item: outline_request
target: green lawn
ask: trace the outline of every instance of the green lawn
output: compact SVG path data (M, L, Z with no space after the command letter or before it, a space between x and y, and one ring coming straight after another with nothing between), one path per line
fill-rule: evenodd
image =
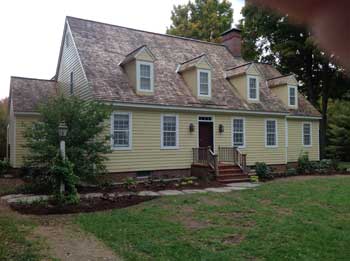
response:
M215 193L161 198L132 207L113 211L90 214L82 214L76 217L76 221L84 229L94 234L127 260L261 260L350 260L350 177L329 177L304 180L283 180L267 183L255 190L250 190L221 194Z

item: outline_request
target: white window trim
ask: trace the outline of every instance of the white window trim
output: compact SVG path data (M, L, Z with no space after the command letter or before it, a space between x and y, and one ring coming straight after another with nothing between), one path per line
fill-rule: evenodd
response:
M165 149L169 150L174 149L179 149L179 116L176 114L161 114L160 125L160 130L161 134L160 137L161 137L160 141L160 145L161 149ZM176 146L164 146L163 143L163 119L165 116L169 116L176 117Z
M278 146L278 123L277 119L265 119L265 123L264 121L265 127L265 132L264 136L265 142L265 147L268 148L277 148ZM275 122L276 130L276 145L268 145L267 142L267 121L273 121Z
M201 69L197 69L197 91L198 97L202 97L209 98L211 97L211 71L209 70ZM208 73L208 95L206 95L200 94L200 74L201 72L206 73Z
M234 144L234 120L237 119L242 119L243 121L243 144L242 146L238 146L238 148L245 148L246 146L246 121L244 117L233 117L231 120L231 140L232 140L231 142L232 146L236 146Z
M310 122L302 122L302 143L304 147L312 147L312 123ZM304 142L304 126L305 124L309 124L310 126L310 143L309 145L305 145Z
M136 79L137 91L142 92L154 92L154 65L152 62L140 61L136 61ZM140 70L140 66L143 65L149 65L150 67L150 85L150 90L141 89L141 85L140 77L141 79Z
M294 86L288 85L288 106L290 107L297 108L298 106L298 90L297 86ZM291 105L290 102L290 89L295 89L295 105Z
M258 76L254 76L248 75L247 78L247 99L250 101L259 101L260 99L260 87L259 78ZM250 97L250 87L249 83L250 79L255 79L256 81L257 87L256 85L257 94L255 99L251 98Z
M120 112L116 111L111 114L111 117L110 122L111 126L110 130L111 138L111 149L114 150L132 150L132 112ZM127 147L118 147L114 146L114 116L115 114L124 115L128 115L129 117L129 146Z

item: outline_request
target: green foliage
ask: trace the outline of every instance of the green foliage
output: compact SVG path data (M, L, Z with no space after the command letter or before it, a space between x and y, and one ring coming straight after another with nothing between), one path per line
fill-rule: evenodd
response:
M126 189L130 191L134 191L135 190L137 186L137 182L136 182L135 178L129 177L124 180L124 185Z
M99 175L105 173L106 169L104 163L106 159L105 153L110 152L109 139L109 135L104 136L102 133L105 127L104 121L109 118L111 111L111 107L95 102L87 102L73 96L69 97L59 96L51 100L40 107L40 114L41 118L39 122L35 122L32 126L27 126L25 134L29 151L26 161L26 166L33 169L38 170L40 174L48 175L48 179L53 176L47 174L58 171L62 167L57 160L57 156L59 152L59 145L60 139L58 133L58 126L63 120L69 128L65 139L67 160L72 163L73 173L82 180L93 180ZM54 184L51 180L49 183Z
M323 159L317 162L311 162L310 165L310 171L313 171L317 173L324 174L331 174L329 173L333 170L337 170L336 165L333 160L327 159Z
M250 181L254 183L260 182L259 181L259 176L255 175L251 175L253 176L250 176Z
M5 174L8 171L10 167L10 163L6 160L0 160L0 176Z
M304 174L309 173L312 169L312 165L309 159L309 156L307 152L304 152L300 154L298 158L298 165L297 170L298 174Z
M221 33L231 28L231 26L233 19L233 13L230 2L226 0L221 1L219 0L196 0L193 2L188 1L188 4L175 6L171 14L172 25L168 28L166 33L168 34L191 38L208 41L218 41L220 37Z
M293 176L297 175L297 170L294 168L288 168L286 172L286 175L289 176Z
M328 157L338 159L345 161L350 161L350 101L337 101L330 106L329 113L329 127L328 131L329 145L327 149Z
M255 166L256 173L259 178L259 179L264 180L269 179L273 179L273 176L270 167L264 162L257 162L256 161Z

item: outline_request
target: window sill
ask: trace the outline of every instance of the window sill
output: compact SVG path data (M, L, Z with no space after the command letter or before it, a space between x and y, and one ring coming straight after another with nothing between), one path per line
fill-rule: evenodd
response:
M179 149L178 145L177 147L161 147L161 150L178 150Z
M121 151L132 150L132 148L130 147L111 147L111 150L114 151Z

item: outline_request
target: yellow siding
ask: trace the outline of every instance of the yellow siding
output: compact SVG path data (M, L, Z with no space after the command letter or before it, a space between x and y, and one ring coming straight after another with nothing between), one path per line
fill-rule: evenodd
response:
M234 86L241 96L246 100L247 100L247 76L246 74L242 74L242 75L237 76L229 79L230 83Z
M130 85L134 88L135 92L136 90L136 61L134 60L124 65L124 68L129 80Z
M288 106L288 86L286 85L280 85L275 87L274 87L270 89L277 97L281 99L286 106Z
M310 160L315 160L315 161L319 160L319 121L315 120L311 121L297 119L288 119L288 148L287 152L288 158L288 162L297 162L299 155L303 152L308 152ZM302 139L302 122L312 122L312 147L307 147L303 146Z
M31 116L16 116L15 119L16 126L15 135L16 135L15 140L16 147L15 152L15 162L14 167L18 168L22 166L24 162L23 159L27 154L27 149L23 147L26 143L25 137L24 136L24 132L27 126L31 126L33 122L37 120L38 118L39 117Z
M195 96L197 96L197 72L196 68L192 68L192 69L182 72L181 74L185 81L187 85L191 90L192 94Z

